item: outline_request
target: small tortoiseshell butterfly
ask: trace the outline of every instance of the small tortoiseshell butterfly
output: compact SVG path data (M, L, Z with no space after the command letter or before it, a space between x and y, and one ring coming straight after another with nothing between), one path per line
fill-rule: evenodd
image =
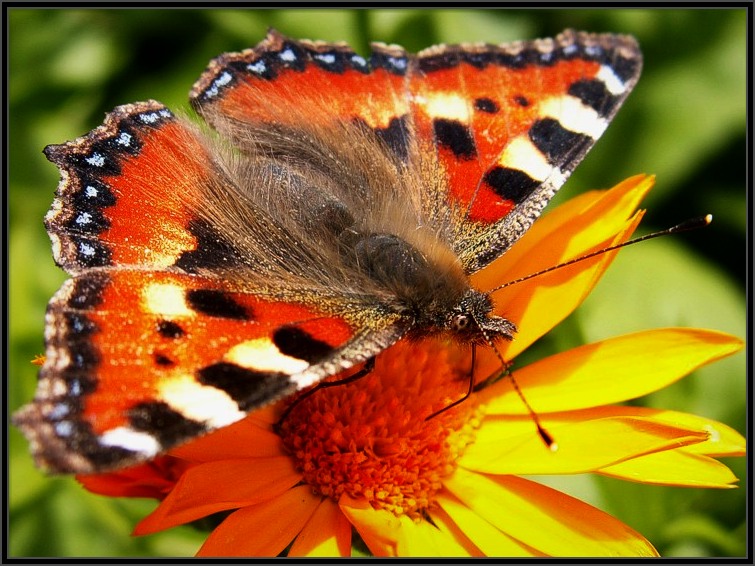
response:
M96 472L148 460L175 445L243 418L247 412L371 359L400 339L445 334L471 344L513 339L515 323L493 314L490 295L469 285L469 276L502 254L521 237L599 137L637 81L642 57L632 37L567 31L553 39L495 45L434 46L413 56L397 46L374 44L367 58L342 43L295 41L273 31L255 48L215 58L190 92L191 105L218 133L206 131L154 101L119 106L85 137L45 148L46 157L60 168L62 179L46 222L56 262L72 275L50 302L46 318L46 357L34 402L13 417L30 441L37 464L52 472Z

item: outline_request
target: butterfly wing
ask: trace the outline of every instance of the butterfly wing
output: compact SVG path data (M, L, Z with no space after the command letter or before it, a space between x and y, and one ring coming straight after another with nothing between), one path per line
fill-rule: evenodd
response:
M627 36L566 31L555 38L498 45L437 46L420 52L413 61L410 86L415 129L419 137L431 138L448 176L448 202L464 210L465 220L454 246L468 273L476 271L506 251L530 226L603 132L637 81L641 70L641 55L634 39Z
M371 56L363 58L345 45L292 40L273 31L256 48L216 58L191 92L192 103L212 124L238 140L236 123L329 121L360 122L372 128L402 160L432 148L445 178L445 183L425 182L417 199L427 204L427 216L440 234L450 233L449 242L468 274L476 271L507 250L529 227L605 129L639 78L643 59L633 37L568 31L552 39L496 45L472 44L433 47L412 56L397 46L373 44Z
M399 153L405 153L410 134L408 121L410 110L406 81L406 73L411 56L398 46L374 45L372 55L366 58L356 53L346 44L293 40L271 29L266 38L255 47L236 53L226 53L213 60L192 89L190 96L191 103L213 127L243 146L246 127L260 123L285 124L298 128L313 122L327 125L335 120L360 123L370 128ZM233 127L240 124L244 126L241 132Z
M246 292L233 292L219 280L164 271L91 270L66 282L50 303L47 315L46 356L35 401L16 414L14 421L30 437L38 464L54 472L90 472L119 467L150 458L179 443L241 419L249 411L298 390L378 353L399 336L377 327L368 333L347 319L317 311L303 303L286 302Z
M242 418L247 412L367 360L397 340L407 329L398 319L379 312L364 296L347 294L345 289L327 289L315 281L304 285L290 272L291 285L267 276L281 276L280 267L262 265L266 254L278 253L283 264L302 251L288 247L286 225L267 225L265 215L233 190L207 139L186 121L179 119L154 101L116 108L91 134L67 144L48 147L45 153L61 168L62 180L46 222L57 262L73 275L50 302L46 318L46 354L34 402L18 411L13 420L30 439L37 463L50 471L86 473L120 467L144 460L184 441ZM244 233L229 225L238 217L254 228ZM261 239L266 233L269 240L265 248L236 240ZM296 199L301 187L295 183L290 191ZM234 212L221 210L224 201Z

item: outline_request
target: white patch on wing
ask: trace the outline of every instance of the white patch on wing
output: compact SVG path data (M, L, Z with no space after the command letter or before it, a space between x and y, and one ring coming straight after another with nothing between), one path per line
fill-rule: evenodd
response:
M255 371L280 373L291 375L303 371L308 368L310 364L304 360L283 354L272 341L266 338L245 341L234 346L224 355L224 360Z
M464 97L456 94L440 93L435 93L426 97L418 96L415 100L426 108L426 113L434 118L441 118L451 120L455 120L465 124L470 122L471 113L468 100Z
M509 168L522 171L536 181L542 182L557 173L560 175L560 171L548 162L545 154L537 148L527 136L523 135L513 139L505 149L498 162L501 167Z
M149 312L167 316L191 316L195 313L188 306L185 299L184 289L180 286L175 284L155 283L147 286L142 293L143 300L146 308Z
M592 108L583 104L578 98L570 96L551 97L540 104L541 118L548 117L558 120L562 127L569 131L590 136L594 139L600 138L609 123L604 119Z
M610 93L615 96L623 94L626 90L626 84L616 75L611 67L602 64L596 76L596 78L603 82Z
M119 427L108 431L99 437L100 444L107 446L117 447L139 453L147 457L152 457L159 453L162 447L155 437L147 433L135 430L128 427Z
M186 418L204 423L212 428L219 428L228 425L245 417L246 413L240 410L237 403L225 392L217 388L199 383L192 377L188 375L183 375L164 380L158 386L157 397Z

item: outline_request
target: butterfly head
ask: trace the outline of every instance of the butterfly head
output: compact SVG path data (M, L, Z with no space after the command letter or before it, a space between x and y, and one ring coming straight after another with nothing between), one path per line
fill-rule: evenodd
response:
M445 329L453 336L463 342L479 344L489 344L499 339L512 340L517 329L514 323L502 317L491 314L493 305L488 294L470 288L465 292L457 305L451 309L445 320Z

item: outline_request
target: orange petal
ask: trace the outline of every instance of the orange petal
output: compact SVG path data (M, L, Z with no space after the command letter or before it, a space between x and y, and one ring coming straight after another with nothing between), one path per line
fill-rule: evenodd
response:
M274 498L298 483L302 476L294 469L291 459L285 456L268 458L225 460L200 464L187 470L181 477L174 488L155 510L138 524L134 532L138 535L147 534L192 521L219 511L242 507Z
M546 358L514 371L514 375L529 403L537 413L582 409L635 398L665 387L699 367L729 355L742 348L742 341L734 336L710 330L683 328L666 328L635 333L572 349ZM487 414L527 414L526 407L512 389L510 380L504 379L478 394L487 405Z
M246 418L172 450L170 454L174 456L195 462L203 462L250 457L270 457L279 455L283 453L279 437L272 432L260 415L254 413Z
M196 556L209 557L235 556L256 557L273 557L278 555L293 541L316 510L321 499L313 494L309 486L302 485L288 490L274 498L261 503L243 508L229 515L209 536L198 552Z
M506 534L547 555L567 557L644 556L657 556L655 549L643 536L613 517L579 500L538 483L514 476L489 477L459 468L449 477L444 480L445 487L474 512Z
M654 419L621 415L606 417L584 411L551 416L542 419L542 423L559 447L556 451L549 450L535 432L533 423L527 418L517 419L485 419L474 443L467 447L458 464L470 470L496 474L561 474L590 472L632 458L647 454L705 441L708 436L705 431L674 426L659 422Z
M355 499L342 495L339 505L344 514L354 526L372 553L376 556L431 556L436 557L469 556L469 551L449 533L440 531L437 527L425 520L414 521L406 515L397 516L385 510L375 510L364 499Z
M151 460L138 465L111 472L98 474L84 474L76 475L76 479L89 491L103 495L114 497L148 497L162 500L173 488L180 477L191 464L183 460L169 456L159 456Z
M351 525L335 503L329 499L323 499L294 542L286 556L293 557L346 557L351 556Z
M463 504L455 497L449 493L442 493L437 496L437 501L441 508L458 527L476 546L487 557L523 557L542 556L542 554L535 551L504 533ZM433 520L437 521L438 512L433 512Z
M472 277L473 284L479 289L491 289L501 284L559 264L565 261L628 239L641 218L641 213L632 217L632 213L653 183L653 178L637 176L622 183L609 191L592 193L590 198L580 198L575 205L564 205L541 219L503 257ZM566 317L584 300L618 252L609 252L599 256L505 288L495 293L495 312L518 324L519 331L513 341L500 346L505 359L512 359ZM487 355L483 353L481 367L487 368Z
M733 488L738 480L729 468L720 462L707 456L689 453L681 449L651 454L610 466L597 471L603 475L620 479L644 483L675 486L714 488Z

